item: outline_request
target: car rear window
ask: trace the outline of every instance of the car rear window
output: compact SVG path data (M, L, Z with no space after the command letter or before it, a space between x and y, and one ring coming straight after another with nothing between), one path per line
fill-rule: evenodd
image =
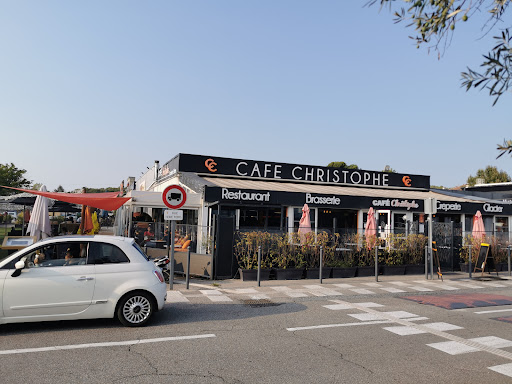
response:
M147 260L149 261L150 259L144 252L136 242L134 242L133 245L138 252Z
M89 245L89 264L125 263L129 263L131 261L129 259L121 249L114 245L108 243L92 242Z

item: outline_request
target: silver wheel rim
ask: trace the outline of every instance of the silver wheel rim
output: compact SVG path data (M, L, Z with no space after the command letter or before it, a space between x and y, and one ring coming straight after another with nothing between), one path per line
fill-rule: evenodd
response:
M146 320L150 316L151 312L151 303L146 297L142 296L133 296L127 300L123 307L123 317L129 322L133 324L137 324L142 322Z

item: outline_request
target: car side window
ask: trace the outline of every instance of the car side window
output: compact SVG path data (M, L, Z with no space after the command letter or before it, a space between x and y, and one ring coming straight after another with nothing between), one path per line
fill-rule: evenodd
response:
M123 263L130 263L129 259L121 249L114 245L106 243L95 242L91 242L89 245L89 264L100 264Z
M84 242L66 242L62 243L56 243L38 248L21 257L26 257L25 262L26 268L49 267L83 265L87 263L87 249L88 243Z

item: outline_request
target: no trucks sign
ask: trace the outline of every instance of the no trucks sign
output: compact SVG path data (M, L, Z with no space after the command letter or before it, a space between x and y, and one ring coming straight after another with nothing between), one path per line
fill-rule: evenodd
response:
M163 191L162 197L164 204L171 209L179 209L185 204L187 196L185 190L181 186L177 185L170 185Z

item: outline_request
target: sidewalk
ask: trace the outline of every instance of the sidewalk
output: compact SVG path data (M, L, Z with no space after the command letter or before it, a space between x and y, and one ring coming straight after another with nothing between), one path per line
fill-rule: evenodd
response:
M481 273L473 274L473 279L469 279L469 274L460 272L443 274L443 280L438 279L436 274L433 280L427 280L424 275L403 275L379 276L378 281L374 277L363 277L332 279L323 279L322 285L318 279L284 280L271 280L261 281L259 288L256 281L243 281L239 279L218 280L190 279L189 289L187 291L185 278L175 278L172 291L168 291L168 303L174 303L179 302L183 303L205 299L216 302L225 302L248 299L253 300L270 300L276 298L284 298L293 299L311 297L330 296L400 294L429 294L427 293L461 291L471 289L484 291L499 288L512 288L512 278L508 276L508 272L501 272L498 279L495 275L484 274L484 279L480 279Z

